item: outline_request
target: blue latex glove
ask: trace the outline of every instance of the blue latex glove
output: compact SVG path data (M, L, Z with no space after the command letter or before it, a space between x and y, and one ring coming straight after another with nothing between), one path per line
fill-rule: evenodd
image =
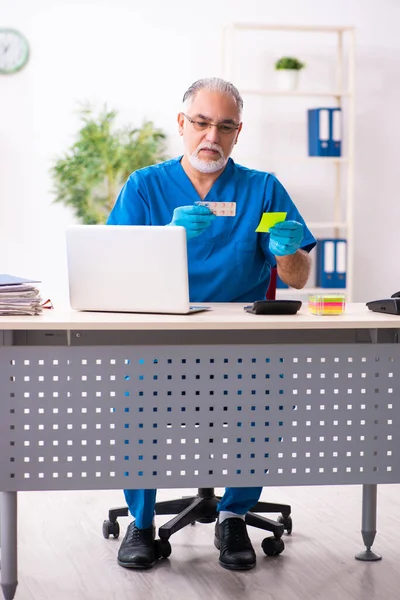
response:
M294 254L299 248L304 236L303 225L295 221L290 220L277 223L270 230L269 250L276 256L282 256Z
M186 228L187 239L189 239L197 236L204 232L216 217L210 210L208 207L201 205L194 205L192 206L182 206L175 209L173 215L172 221L168 225L177 226L182 226Z

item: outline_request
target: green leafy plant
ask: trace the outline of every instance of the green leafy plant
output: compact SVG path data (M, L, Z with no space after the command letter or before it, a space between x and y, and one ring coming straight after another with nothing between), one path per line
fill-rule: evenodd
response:
M85 224L96 224L105 222L115 202L119 190L131 172L164 160L165 134L159 129L155 128L151 121L145 121L140 128L132 129L129 125L117 130L115 123L117 112L106 108L98 115L94 115L92 107L85 107L80 110L80 115L83 125L79 131L75 142L63 157L57 159L51 171L55 184L55 201L71 207L80 221Z
M299 60L293 57L283 57L276 61L275 65L275 69L278 70L282 70L286 69L291 70L300 70L305 67L305 63L300 62Z

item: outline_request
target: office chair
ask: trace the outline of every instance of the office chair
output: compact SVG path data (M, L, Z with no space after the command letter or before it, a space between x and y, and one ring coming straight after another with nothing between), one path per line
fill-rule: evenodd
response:
M177 515L160 527L158 533L160 539L156 540L156 551L158 558L162 557L167 558L171 553L170 536L187 525L193 525L197 522L204 523L210 523L215 522L218 516L217 507L220 497L215 496L214 488L199 488L196 496L186 497L156 503L156 515ZM267 556L279 555L284 549L284 543L282 539L285 530L289 535L292 530L291 508L289 505L264 502L258 502L245 516L246 524L271 532L273 536L265 538L262 542L262 549ZM109 510L108 519L103 522L103 535L107 540L111 534L115 538L119 537L120 530L117 518L128 516L128 507L120 507ZM277 272L275 267L271 271L270 283L266 295L267 300L275 300ZM281 513L276 521L266 518L254 513Z

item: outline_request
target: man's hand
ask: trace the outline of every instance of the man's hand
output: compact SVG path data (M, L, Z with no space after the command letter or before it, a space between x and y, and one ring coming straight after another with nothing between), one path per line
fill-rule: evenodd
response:
M210 210L208 207L201 205L194 205L192 206L185 206L179 207L174 210L172 221L168 225L177 226L182 226L186 228L187 239L189 239L197 236L204 232L216 217Z
M290 220L277 223L270 230L269 250L276 256L284 256L294 254L299 248L304 236L302 224L295 221Z

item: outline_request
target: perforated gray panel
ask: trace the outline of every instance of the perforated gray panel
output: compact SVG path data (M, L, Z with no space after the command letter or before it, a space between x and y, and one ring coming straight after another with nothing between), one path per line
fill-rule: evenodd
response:
M399 378L400 344L311 344L258 346L242 345L196 346L0 347L0 379L2 394L0 405L0 490L13 490L249 486L400 482L399 443Z

